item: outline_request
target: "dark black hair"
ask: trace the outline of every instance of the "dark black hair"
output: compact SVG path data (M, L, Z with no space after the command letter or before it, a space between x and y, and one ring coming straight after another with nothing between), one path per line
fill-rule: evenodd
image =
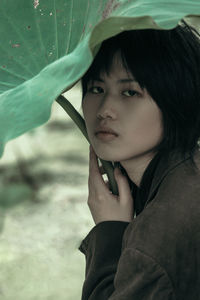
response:
M97 77L100 73L105 72L109 75L109 71L115 54L120 51L121 56L124 67L129 70L140 85L143 90L145 88L161 110L163 118L163 139L160 144L156 147L156 151L165 154L178 150L183 157L189 152L192 164L195 166L193 158L195 150L197 149L200 136L200 34L183 20L176 27L170 30L145 29L125 31L103 42L92 64L81 80L83 99L87 89L87 85L90 80Z

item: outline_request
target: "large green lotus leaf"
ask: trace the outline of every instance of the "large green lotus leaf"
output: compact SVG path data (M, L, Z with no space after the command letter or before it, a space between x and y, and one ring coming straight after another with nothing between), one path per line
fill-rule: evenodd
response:
M46 122L50 117L52 102L64 91L70 89L83 75L89 67L103 40L104 40L125 30L150 28L161 29L170 29L176 27L179 21L183 18L198 27L200 23L200 0L96 0L0 0L0 7L0 158L2 155L6 142Z

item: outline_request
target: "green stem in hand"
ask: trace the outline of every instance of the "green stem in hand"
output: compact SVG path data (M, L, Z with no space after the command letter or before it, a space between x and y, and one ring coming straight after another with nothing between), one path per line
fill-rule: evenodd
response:
M63 108L79 128L90 144L90 142L87 133L85 122L81 115L79 114L73 106L64 96L60 95L56 100ZM114 170L113 166L111 162L100 159L100 160L105 171L108 177L109 182L111 190L113 194L118 195L118 189L117 184L114 177Z

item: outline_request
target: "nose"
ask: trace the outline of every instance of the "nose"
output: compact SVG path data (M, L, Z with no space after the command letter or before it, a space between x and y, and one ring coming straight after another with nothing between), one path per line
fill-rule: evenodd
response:
M101 102L100 103L99 108L97 112L97 118L100 119L105 119L107 118L112 119L116 119L117 115L116 106L116 102L113 96L114 95L105 95Z

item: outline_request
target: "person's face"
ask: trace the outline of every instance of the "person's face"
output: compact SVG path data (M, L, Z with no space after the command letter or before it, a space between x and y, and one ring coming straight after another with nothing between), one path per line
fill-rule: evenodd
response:
M121 162L143 156L152 152L153 148L162 140L162 114L159 108L147 92L146 89L142 90L137 82L118 82L123 79L134 79L131 73L126 71L122 64L121 56L118 53L114 58L112 66L109 75L101 74L101 78L94 81L88 83L88 89L82 103L83 113L89 138L92 145L98 157L108 161L117 161ZM109 134L110 129L115 131L116 134Z

